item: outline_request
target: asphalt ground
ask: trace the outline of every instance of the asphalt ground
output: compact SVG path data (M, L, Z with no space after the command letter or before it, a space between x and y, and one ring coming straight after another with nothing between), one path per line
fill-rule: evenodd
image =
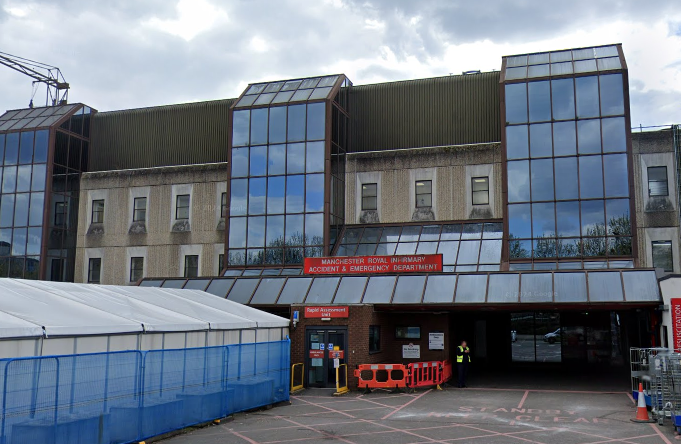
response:
M235 415L232 421L200 429L166 440L164 444L307 444L322 443L373 444L482 443L590 444L611 443L646 444L678 442L669 421L665 425L632 423L629 419L635 416L635 407L631 394L625 391L572 390L475 387L462 389L425 390L410 394L375 391L369 395L355 392L339 397L331 396L332 391L320 389L307 390L291 398L292 404L251 413Z

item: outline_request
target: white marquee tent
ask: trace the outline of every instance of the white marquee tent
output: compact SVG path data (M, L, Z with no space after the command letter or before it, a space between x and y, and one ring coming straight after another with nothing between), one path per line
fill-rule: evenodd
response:
M110 351L168 349L274 341L282 340L288 336L289 320L200 291L143 287L109 286L0 278L0 358L90 353Z

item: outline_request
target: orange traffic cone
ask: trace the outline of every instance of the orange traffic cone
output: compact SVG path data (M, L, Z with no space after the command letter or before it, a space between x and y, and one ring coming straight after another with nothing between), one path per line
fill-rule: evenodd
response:
M631 419L632 422L641 423L654 423L655 421L650 419L647 409L646 405L645 396L643 390L642 383L639 383L637 411L636 417Z

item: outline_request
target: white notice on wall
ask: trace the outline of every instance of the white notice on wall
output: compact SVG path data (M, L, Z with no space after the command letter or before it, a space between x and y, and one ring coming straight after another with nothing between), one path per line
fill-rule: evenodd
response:
M402 350L402 354L404 359L420 359L420 345L409 344L407 345L403 345Z
M444 332L429 332L429 350L444 350Z

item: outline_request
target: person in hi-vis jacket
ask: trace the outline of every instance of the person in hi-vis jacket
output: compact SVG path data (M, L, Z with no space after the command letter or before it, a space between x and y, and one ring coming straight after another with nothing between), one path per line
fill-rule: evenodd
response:
M465 384L469 366L471 361L470 354L470 350L467 345L465 339L457 348L456 356L457 360L458 382L458 388L464 388L467 386Z

